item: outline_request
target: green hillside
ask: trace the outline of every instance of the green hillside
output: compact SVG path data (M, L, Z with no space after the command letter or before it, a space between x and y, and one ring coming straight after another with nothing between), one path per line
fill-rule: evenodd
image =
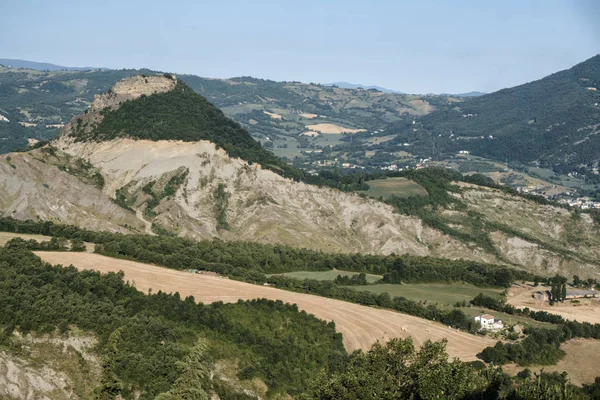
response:
M478 97L465 99L460 103L444 106L420 119L418 125L397 124L395 128L399 135L395 143L412 142L414 151L429 156L436 150L438 156L453 154L460 150L468 150L477 155L502 161L526 163L539 163L542 167L563 166L570 167L592 163L598 159L600 154L600 131L600 54L590 59L567 70L556 73L537 81Z

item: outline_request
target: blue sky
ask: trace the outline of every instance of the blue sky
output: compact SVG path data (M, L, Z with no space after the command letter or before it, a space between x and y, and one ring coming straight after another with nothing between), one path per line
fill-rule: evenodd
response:
M146 68L220 78L247 75L276 80L293 80L323 83L341 81L380 86L412 93L453 93L479 90L488 92L534 80L575 64L600 53L600 0L563 1L511 1L428 1L372 0L210 1L48 0L1 0L0 58L16 58L73 66L97 66L113 68Z

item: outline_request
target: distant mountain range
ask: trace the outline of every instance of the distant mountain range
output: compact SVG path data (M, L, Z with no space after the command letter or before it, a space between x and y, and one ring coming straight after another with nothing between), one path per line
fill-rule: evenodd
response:
M405 92L399 91L382 87L375 85L367 85L357 84L346 82L336 82L332 83L324 84L324 86L336 86L340 88L347 89L356 89L360 88L365 89L374 89L385 93L404 94L408 94ZM454 94L448 93L443 93L439 94L433 93L428 94L428 96L433 96L438 95L442 96L459 97L473 97L482 96L488 93L477 91L470 91L472 92Z
M17 68L23 68L44 71L59 71L63 70L76 71L96 70L100 69L105 70L108 68L88 67L70 67L64 66L48 63L37 62L24 60L14 59L0 59L0 64L8 67Z
M440 95L444 96L459 97L476 97L484 95L488 94L487 93L478 91L470 91L472 92L454 94L448 93L441 93Z
M375 89L382 92L388 93L403 94L407 94L404 92L398 91L374 85L367 85L357 84L346 82L336 82L332 83L324 84L324 86L336 86L340 88L347 89L356 89L360 88L365 89Z

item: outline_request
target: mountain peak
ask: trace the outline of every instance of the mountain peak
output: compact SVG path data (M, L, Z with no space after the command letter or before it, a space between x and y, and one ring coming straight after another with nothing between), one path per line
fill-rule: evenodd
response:
M172 140L188 142L209 141L224 149L232 157L237 157L249 162L255 162L284 175L294 175L291 167L265 149L256 141L239 124L228 118L220 110L172 74L149 76L140 75L123 79L107 92L96 96L92 106L82 115L76 117L63 128L60 141L63 145L72 142L91 142L108 141L119 138L127 138L137 140Z
M143 96L149 96L153 94L167 92L173 90L177 84L177 80L175 75L165 74L152 76L140 75L125 78L116 83L110 91L96 96L91 108L102 110L108 108L115 109L123 102L137 99Z

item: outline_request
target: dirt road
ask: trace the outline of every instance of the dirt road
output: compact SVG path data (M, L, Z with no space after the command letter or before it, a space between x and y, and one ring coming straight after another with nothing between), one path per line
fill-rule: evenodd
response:
M450 356L459 358L466 361L476 359L476 354L487 346L496 344L493 339L464 333L440 324L396 312L372 308L337 300L316 296L291 292L264 286L254 285L221 277L189 273L126 260L122 260L89 253L45 252L35 252L44 260L52 264L73 265L78 268L110 272L124 271L126 280L145 293L150 289L155 293L160 290L164 292L179 292L182 297L193 295L197 302L208 303L219 301L235 302L239 299L248 299L263 298L297 304L299 308L323 320L335 322L338 331L343 334L345 347L349 352L358 349L367 349L378 340L384 341L396 337L412 337L417 347L427 340L439 341L443 338L449 339L447 349Z

